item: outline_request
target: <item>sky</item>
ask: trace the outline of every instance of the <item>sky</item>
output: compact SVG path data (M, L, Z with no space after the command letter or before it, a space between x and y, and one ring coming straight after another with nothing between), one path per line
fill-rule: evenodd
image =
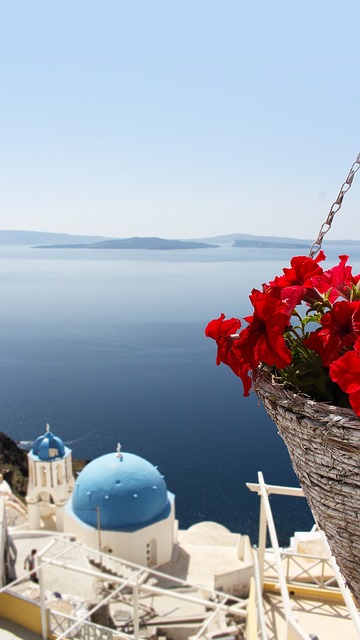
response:
M196 238L235 233L287 236L314 240L360 150L358 114L360 99L358 52L360 8L359 0L350 0L345 4L328 0L279 1L205 0L66 0L58 1L0 0L0 228L37 230L122 237L151 235L172 238ZM360 239L360 170L329 233L328 239Z

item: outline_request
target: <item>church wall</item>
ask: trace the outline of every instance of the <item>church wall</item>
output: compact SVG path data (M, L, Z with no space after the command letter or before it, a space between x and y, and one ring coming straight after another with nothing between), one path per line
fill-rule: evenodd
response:
M112 548L112 555L119 557L143 566L155 566L167 563L171 558L174 540L174 522L171 514L167 519L131 533L115 532L101 532L102 549L107 552Z
M174 508L166 519L134 532L116 532L103 530L99 531L83 523L74 515L70 509L64 509L63 520L64 532L74 534L78 540L91 547L98 550L101 545L101 550L112 555L143 566L154 566L164 564L170 561L175 540L176 530L174 515Z
M73 514L71 510L65 507L63 514L63 531L66 533L73 534L78 540L91 547L98 550L98 531L87 525L83 523L75 516Z

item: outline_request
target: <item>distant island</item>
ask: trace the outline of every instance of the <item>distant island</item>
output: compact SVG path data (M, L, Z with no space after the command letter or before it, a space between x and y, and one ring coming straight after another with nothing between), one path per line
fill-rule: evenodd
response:
M191 249L197 249L216 248L218 245L195 241L189 241L166 239L155 237L134 237L132 238L106 240L98 242L89 243L67 244L41 245L34 248L55 249L99 249L103 250L114 249L135 249L158 250Z
M102 236L81 235L51 232L20 230L0 230L0 247L20 246L37 249L69 249L124 250L133 249L144 250L211 249L228 247L238 249L295 249L307 254L312 243L310 239L255 235L238 233L191 239L167 239L159 237L144 237L114 238ZM326 240L326 246L360 246L360 240Z

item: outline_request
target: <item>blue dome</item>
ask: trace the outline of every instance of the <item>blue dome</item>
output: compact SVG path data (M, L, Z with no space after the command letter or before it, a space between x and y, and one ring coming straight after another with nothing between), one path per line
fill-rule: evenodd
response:
M30 452L32 456L45 461L49 461L53 460L57 458L62 458L66 455L67 450L63 442L60 438L56 436L48 430L41 436L36 439Z
M167 517L171 508L165 481L157 470L152 464L140 457L130 453L110 453L95 459L86 466L79 475L76 481L72 498L72 511L81 521L95 528L100 525L101 529L112 531L135 531Z

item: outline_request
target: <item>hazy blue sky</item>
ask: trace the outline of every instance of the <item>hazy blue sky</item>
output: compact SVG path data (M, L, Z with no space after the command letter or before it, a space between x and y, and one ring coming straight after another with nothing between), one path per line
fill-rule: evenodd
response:
M0 142L0 228L57 231L117 236L148 235L188 238L236 232L314 238L359 150L359 48L360 2L351 0L344 3L320 0L245 2L241 1L73 0L0 0ZM360 171L330 232L330 238L360 238Z

